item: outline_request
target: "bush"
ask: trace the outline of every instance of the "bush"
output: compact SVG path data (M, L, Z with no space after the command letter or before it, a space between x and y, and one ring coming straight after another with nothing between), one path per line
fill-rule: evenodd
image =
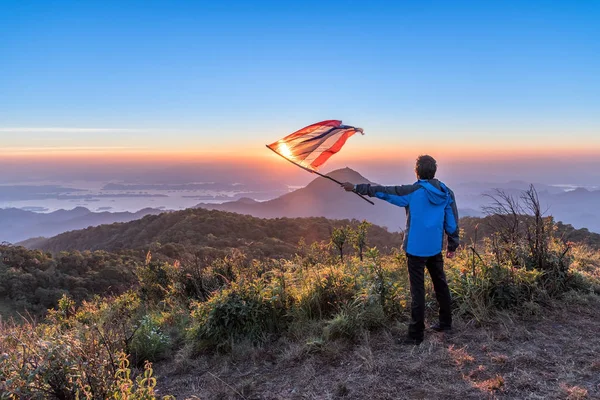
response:
M130 344L148 354L159 354L164 347L164 341L151 318L142 319L141 327L136 331L134 323L139 305L139 298L132 292L116 298L102 301L85 302L79 309L75 309L73 300L65 296L59 302L60 308L51 312L46 323L25 322L21 325L13 323L0 323L0 398L47 399L105 399L114 395L118 399L152 399L155 379L151 377L151 370L147 364L145 376L137 380L137 388L130 386L127 393L123 385L125 350ZM126 376L130 377L131 371L127 368ZM148 333L143 339L142 333Z
M97 331L83 326L64 330L56 325L36 325L28 323L24 326L2 325L2 339L0 343L0 376L0 392L11 398L43 399L47 398L68 399L75 399L78 393L87 392L92 399L103 399L108 397L109 389L112 384L116 367L117 354L110 351L111 346L104 346L104 341Z
M164 298L168 292L168 289L172 281L169 274L170 265L164 262L152 261L150 257L150 253L148 253L147 260L144 265L138 267L136 271L140 285L140 294L144 300L148 301L157 302L164 299Z
M312 271L315 273L305 277L304 288L298 293L297 306L305 317L311 319L311 318L320 319L330 316L338 310L340 305L352 301L357 292L356 283L356 277L351 275L341 267L332 267L326 271Z
M261 281L253 283L233 283L229 288L217 293L206 302L202 303L197 302L192 305L192 325L190 333L192 339L202 345L213 345L219 348L227 347L232 343L246 338L256 343L264 341L268 333L277 332L282 326L282 317L285 310L278 308L274 299L264 297L261 288Z
M129 367L129 362L126 354L122 353L119 358L119 368L115 375L115 381L111 390L113 399L118 400L155 400L158 398L155 393L157 381L153 376L152 364L147 361L144 365L144 370L143 375L139 375L134 382L131 378L131 371ZM176 400L173 396L168 395L161 398L163 400ZM88 394L84 392L85 397L89 399Z
M380 304L376 303L368 304L363 303L359 300L347 305L341 307L340 311L333 316L333 318L326 322L324 330L324 337L330 340L341 338L353 339L357 337L366 330L371 330L385 325L386 317Z
M147 361L153 362L161 359L165 354L169 347L170 343L169 337L162 332L160 327L150 315L145 315L140 321L131 341L130 348L131 353L137 365L142 365Z

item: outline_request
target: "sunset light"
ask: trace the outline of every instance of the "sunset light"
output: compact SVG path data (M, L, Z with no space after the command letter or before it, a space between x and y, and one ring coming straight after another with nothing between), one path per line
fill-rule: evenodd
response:
M280 143L278 146L278 150L280 154L287 158L292 159L294 158L294 155L285 143Z

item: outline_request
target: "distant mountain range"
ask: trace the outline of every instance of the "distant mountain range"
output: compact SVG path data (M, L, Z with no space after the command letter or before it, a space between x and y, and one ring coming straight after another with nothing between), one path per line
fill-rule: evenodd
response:
M294 191L269 201L259 202L246 198L220 204L199 203L197 207L206 209L226 211L250 215L261 218L300 217L325 217L331 219L365 219L374 224L386 227L392 231L399 231L404 229L406 220L405 210L381 201L375 201L375 205L371 205L352 193L346 193L337 184L319 176L305 187ZM373 183L349 167L331 172L327 175L341 182L364 183Z
M305 187L264 202L260 202L250 198L245 198L220 204L199 203L196 207L205 209L226 211L250 215L261 218L304 217L325 217L331 219L365 219L377 225L387 227L391 232L404 230L406 218L404 210L377 199L374 206L367 203L354 194L345 192L334 183L324 178L318 177ZM165 210L147 208L134 213L126 212L93 212L81 206L72 210L61 210L46 214L18 209L0 209L0 242L5 241L13 243L36 237L50 237L68 231L117 222L125 222L135 220L149 214L159 214ZM594 232L600 232L600 191L581 188L566 192L562 189L546 185L536 185L542 203L555 220L564 222L578 228L586 228ZM465 183L452 186L456 194L460 216L481 217L481 205L489 201L483 194L493 192L492 188L499 188L516 197L529 185L525 182L516 181L502 184L496 183ZM352 169L345 168L331 172L330 176L342 182L347 181L355 183L373 183Z
M404 211L383 201L375 200L375 207L368 204L353 194L344 193L338 186L326 179L319 177L303 188L269 201L259 202L246 198L235 201L218 204L199 203L197 207L241 213L264 218L321 216L334 219L365 219L377 225L384 226L393 231L404 230L406 218ZM590 190L583 188L568 191L549 185L535 184L541 203L547 210L547 214L554 216L556 221L562 221L579 228L586 228L591 231L600 232L600 190ZM484 194L494 194L494 189L498 189L518 198L521 193L529 188L529 183L521 181L513 181L506 183L463 183L452 186L457 198L460 216L482 217L481 207L491 200ZM354 170L347 168L330 172L330 176L342 182L363 183L373 183Z
M71 210L60 210L50 213L38 213L14 208L0 209L0 242L16 243L28 239L38 237L50 237L68 231L117 222L126 222L139 219L150 214L160 214L163 210L146 208L134 213L126 212L93 212L83 207L78 207Z

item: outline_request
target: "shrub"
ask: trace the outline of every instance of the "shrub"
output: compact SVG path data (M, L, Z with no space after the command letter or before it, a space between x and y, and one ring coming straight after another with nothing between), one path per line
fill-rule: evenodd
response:
M152 376L150 364L146 363L144 375L137 378L134 383L130 380L131 372L128 367L127 356L122 351L124 344L120 335L110 334L107 326L99 326L95 323L82 323L77 320L77 315L81 315L78 309L76 314L60 321L56 320L41 324L27 322L22 325L4 323L0 324L0 399L105 399L110 397L117 399L155 399L154 392L156 381ZM103 319L97 314L103 314L103 305L88 305L85 313L92 314L96 321ZM70 303L69 299L64 299L63 304Z
M155 392L157 382L153 375L152 365L149 361L144 364L144 370L143 375L139 375L134 382L131 378L131 371L129 367L129 362L126 354L122 353L119 358L119 368L115 375L115 381L111 390L113 399L118 400L154 400L158 399ZM173 396L168 395L160 398L163 400L176 400ZM85 397L90 399L93 397Z
M147 361L153 362L161 359L169 348L170 342L169 337L162 332L160 327L150 315L145 315L140 321L131 341L130 348L131 353L137 365L141 365Z
M324 330L324 337L330 340L341 338L347 338L352 339L358 337L363 331L385 326L386 317L380 304L376 303L364 303L359 299L349 304L342 306L339 312L334 315L333 318L326 322Z
M85 391L89 394L88 398L103 399L108 397L108 391L112 383L116 367L117 354L110 351L111 346L104 346L102 337L95 330L84 327L80 327L64 330L55 325L36 325L28 323L24 326L2 325L2 339L0 343L0 370L2 377L0 381L0 393L6 394L10 398L40 399L44 398L75 399L78 392Z
M162 300L164 298L171 283L171 280L168 273L170 266L166 262L152 261L151 258L150 253L148 253L147 260L145 264L137 268L136 273L138 277L140 285L140 294L144 300L155 302Z
M264 297L261 288L260 281L255 283L233 283L229 288L217 293L206 302L202 303L195 302L192 306L192 326L190 332L191 338L202 345L212 345L222 348L229 346L233 342L246 338L256 343L264 341L268 333L277 332L281 326L281 321L284 310L278 308L273 299Z
M339 305L352 301L357 292L356 287L356 277L346 273L342 267L332 267L326 271L314 271L313 275L307 275L303 284L305 287L298 293L297 306L305 317L322 319L331 315L339 309Z

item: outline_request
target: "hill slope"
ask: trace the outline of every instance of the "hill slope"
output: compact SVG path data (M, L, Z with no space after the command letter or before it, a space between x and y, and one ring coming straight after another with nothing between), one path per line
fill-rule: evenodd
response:
M156 242L161 243L167 256L177 257L184 253L201 251L222 254L224 250L235 248L240 249L252 256L281 257L291 256L297 252L297 245L301 238L310 243L329 239L332 228L350 223L350 221L334 221L323 218L295 218L262 219L250 216L212 210L196 209L179 211L147 216L139 220L87 228L83 230L64 233L50 239L35 241L34 247L47 251L56 252L67 250L102 250L113 251L131 249L147 249ZM401 234L389 232L382 227L372 226L369 232L369 245L385 250L400 246Z

